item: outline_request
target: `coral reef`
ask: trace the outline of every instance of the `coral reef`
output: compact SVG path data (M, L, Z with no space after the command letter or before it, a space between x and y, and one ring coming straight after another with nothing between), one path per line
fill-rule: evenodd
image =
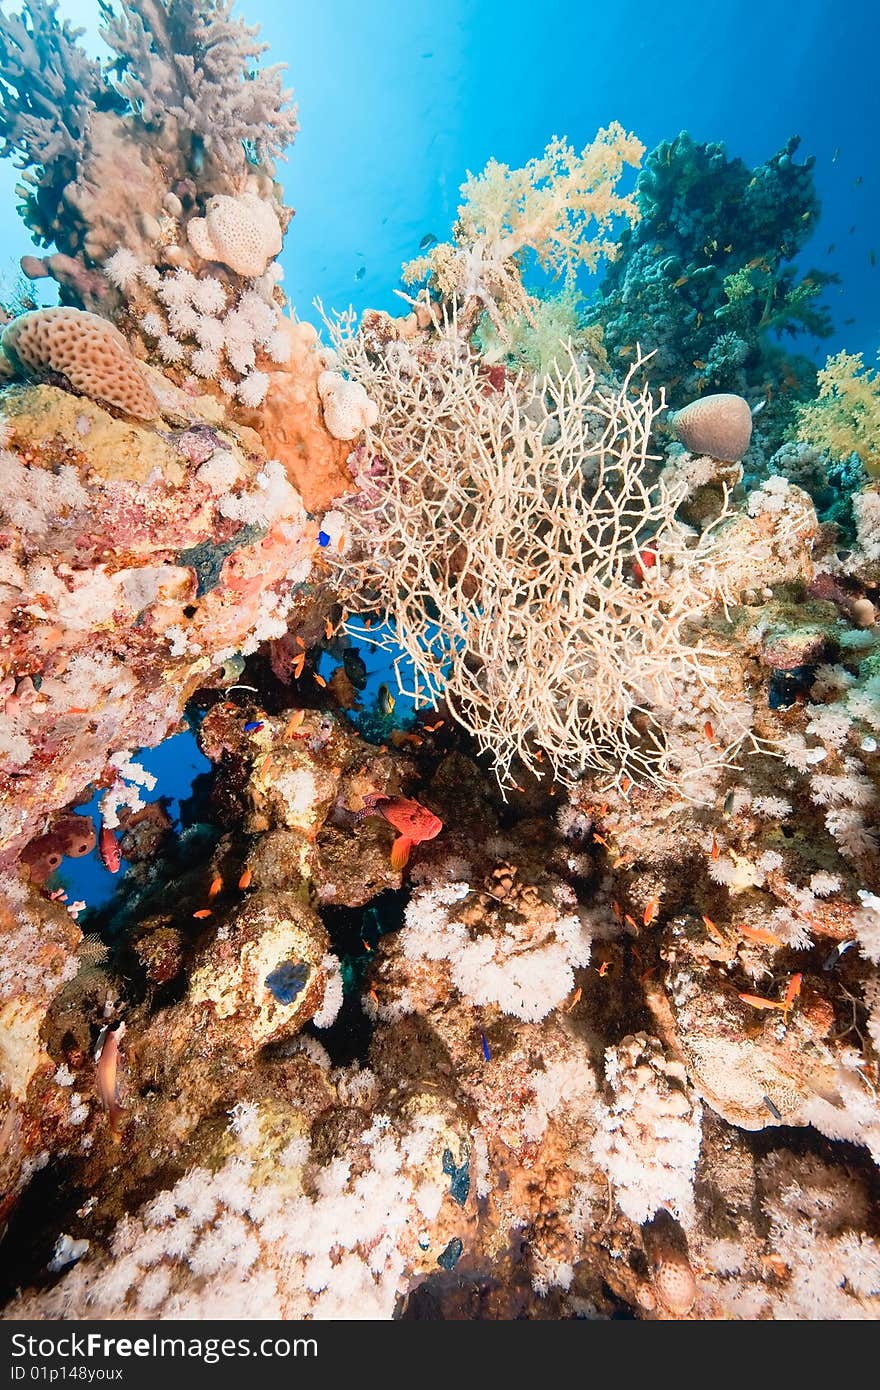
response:
M297 128L279 73L227 0L127 0L103 9L110 61L92 62L49 0L26 0L22 14L0 16L0 135L22 170L25 222L53 251L24 261L28 276L57 280L62 303L39 311L20 297L3 329L0 392L0 1275L4 1318L409 1318L876 1319L880 1314L880 843L880 499L876 373L838 353L817 379L767 335L827 330L818 272L799 279L793 263L818 215L810 162L795 163L796 141L755 170L683 135L650 154L632 197L621 182L643 147L615 123L579 153L559 138L519 170L494 162L466 183L453 235L406 269L408 313L328 316L332 348L285 303L278 257L290 218L274 168ZM597 309L584 310L576 277L608 261ZM563 280L560 292L543 298L526 282L531 265Z
M855 454L868 473L876 477L880 470L880 372L864 367L862 355L843 352L829 358L818 374L818 398L801 406L797 410L795 429L798 439L805 444L840 458Z
M796 162L797 137L770 159L750 170L739 158L729 158L723 143L699 144L684 130L671 142L665 141L647 155L634 193L638 219L620 235L619 252L603 278L598 304L589 316L601 325L611 361L628 367L637 344L656 355L649 366L652 377L665 385L670 402L677 406L707 391L736 392L755 402L763 398L768 402L764 425L780 411L784 425L790 399L803 399L812 387L814 370L806 358L788 356L772 339L784 335L828 336L831 330L829 312L818 302L832 275L814 269L800 276L793 262L818 222L820 207L813 184L812 159Z

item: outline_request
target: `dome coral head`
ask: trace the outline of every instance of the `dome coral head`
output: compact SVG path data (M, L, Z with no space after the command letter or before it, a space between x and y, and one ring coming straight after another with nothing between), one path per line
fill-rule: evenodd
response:
M62 374L76 390L94 400L111 405L138 419L154 419L160 414L159 405L143 372L123 336L115 326L98 315L71 307L60 306L27 312L16 317L5 328L0 339L3 355L26 376L39 379L54 373Z
M752 415L747 401L740 395L728 393L719 393L707 396L693 402L669 417L669 422L678 440L694 455L708 456L724 462L739 462L749 447L752 429Z

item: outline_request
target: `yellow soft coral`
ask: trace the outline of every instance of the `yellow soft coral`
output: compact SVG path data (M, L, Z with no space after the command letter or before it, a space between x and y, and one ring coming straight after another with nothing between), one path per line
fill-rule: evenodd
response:
M801 441L827 451L835 457L842 458L857 453L867 471L875 476L880 476L880 371L864 367L862 353L851 354L841 352L829 358L824 368L818 374L819 394L816 400L798 409L797 434Z
M615 255L614 223L619 217L633 223L639 216L634 196L618 194L616 186L626 164L638 165L645 146L614 121L578 154L566 141L554 136L542 155L515 170L493 159L479 176L469 175L462 187L463 198L452 243L443 243L404 268L404 279L411 284L427 278L444 297L454 298L469 327L485 309L496 328L506 337L505 322L518 312L528 312L529 298L522 286L517 259L520 253L531 250L543 268L553 274L570 276L582 265L593 271L601 255Z

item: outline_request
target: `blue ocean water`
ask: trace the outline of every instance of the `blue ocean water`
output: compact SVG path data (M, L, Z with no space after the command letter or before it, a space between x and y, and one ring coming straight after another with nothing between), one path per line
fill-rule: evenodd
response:
M211 762L201 753L193 731L188 730L170 737L154 748L139 750L134 756L136 761L158 780L153 792L145 791L143 797L146 804L162 798L164 807L176 830L181 828L181 805L190 795L196 778L211 769ZM120 880L105 869L97 847L91 853L81 858L66 858L52 879L50 887L59 886L64 888L70 902L84 901L90 910L100 910L113 896ZM98 790L88 802L76 808L78 814L92 817L99 828L101 821L99 804L104 792ZM124 874L126 866L124 860L120 870Z
M272 61L286 62L303 127L281 173L288 201L296 209L283 256L288 297L301 317L312 317L315 295L330 309L401 306L394 293L402 263L413 257L424 234L445 238L455 217L459 186L468 169L477 172L491 156L515 166L540 153L554 133L582 148L601 126L616 118L651 148L686 128L697 141L721 140L750 165L767 159L795 133L803 137L799 157L814 154L822 217L801 261L840 274L842 283L828 291L836 332L821 344L800 344L817 361L842 348L873 358L880 346L880 166L876 154L880 99L876 69L880 38L880 9L874 0L770 0L750 6L739 0L677 0L662 7L649 0L607 0L603 5L563 3L548 11L520 0L336 0L280 6L265 0L246 0L237 11L260 28ZM18 256L32 249L14 211L15 170L0 163L0 274L14 275ZM90 46L100 52L98 0L60 0L59 13L85 28Z

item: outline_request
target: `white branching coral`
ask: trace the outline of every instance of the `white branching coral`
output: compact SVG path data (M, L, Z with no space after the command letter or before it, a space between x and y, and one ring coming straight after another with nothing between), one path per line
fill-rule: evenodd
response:
M641 1032L623 1039L619 1045L605 1050L606 1079L614 1094L612 1105L598 1104L598 1126L592 1141L592 1153L611 1181L619 1208L632 1220L641 1224L663 1206L681 1219L692 1207L693 1179L700 1148L702 1112L700 1103L687 1093L685 1067L665 1057L660 1041Z
M649 439L657 408L647 390L632 394L632 372L619 388L597 386L593 372L576 357L537 383L519 376L494 387L452 333L424 352L416 372L401 373L387 360L369 356L360 336L336 338L344 366L380 407L371 437L369 474L362 470L361 491L344 506L350 544L340 582L352 613L384 606L395 623L395 641L413 669L398 661L398 679L420 705L442 696L455 717L493 757L501 786L515 782L515 759L539 777L545 754L556 777L567 784L591 768L611 781L650 779L674 783L680 775L667 733L679 724L683 692L691 691L700 729L708 717L725 729L728 710L717 686L713 652L688 637L693 623L725 602L725 512L699 536L679 524L674 514L683 494L649 481ZM745 721L711 755L719 766L749 730ZM646 545L653 563L639 561Z

